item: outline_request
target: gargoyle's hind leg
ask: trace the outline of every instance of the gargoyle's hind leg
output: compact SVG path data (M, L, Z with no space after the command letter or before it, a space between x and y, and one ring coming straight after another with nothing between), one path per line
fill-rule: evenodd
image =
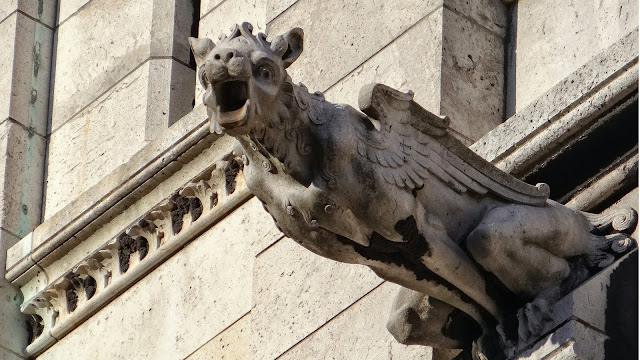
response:
M417 229L428 245L428 252L420 260L425 267L449 283L449 287L454 287L483 308L496 319L500 321L501 315L500 310L496 302L487 294L484 275L480 269L448 235L446 229L440 220L428 214L422 206L418 205L414 211L415 218L420 220L417 223ZM439 294L429 291L424 291L464 311L467 304L462 303L458 304L448 300L457 298L461 295L451 291ZM483 325L482 320L475 318Z
M558 283L568 275L570 270L566 257L590 253L592 247L590 225L583 215L550 200L544 207L535 207L523 205L509 205L493 209L487 213L480 223L467 238L467 248L478 263L495 275L511 290L518 294L531 296Z

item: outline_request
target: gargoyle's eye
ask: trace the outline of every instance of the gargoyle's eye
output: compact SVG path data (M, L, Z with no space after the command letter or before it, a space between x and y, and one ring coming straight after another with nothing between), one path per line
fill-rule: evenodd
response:
M265 66L261 66L256 69L256 75L260 78L264 80L271 80L272 76L271 70L267 67Z

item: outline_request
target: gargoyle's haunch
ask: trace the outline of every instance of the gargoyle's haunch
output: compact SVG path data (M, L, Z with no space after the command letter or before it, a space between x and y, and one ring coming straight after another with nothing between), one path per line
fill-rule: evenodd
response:
M431 305L442 314L430 318L429 331L423 332L420 340L412 340L412 326L396 326L403 316L391 319L390 328L399 340L455 348L466 344L446 328L454 313L468 320L463 311L485 329L505 316L505 297L529 300L542 291L559 285L570 273L569 259L581 255L602 265L612 260L611 250L624 251L632 242L624 235L607 235L596 219L548 200L548 187L544 184L530 186L495 168L467 148L448 133L448 119L431 114L413 101L412 93L402 93L380 84L363 87L359 100L362 113L349 106L329 103L319 93L309 94L303 85L294 85L285 70L302 53L303 33L298 27L269 42L264 34L253 35L251 25L245 22L216 45L209 39L190 39L199 68L198 77L205 89L204 102L210 111L212 131L237 137L245 153L245 175L247 186L263 203L283 232L313 252L338 261L368 265L381 277L437 299ZM634 220L616 231L635 227L635 213L631 210L626 214Z

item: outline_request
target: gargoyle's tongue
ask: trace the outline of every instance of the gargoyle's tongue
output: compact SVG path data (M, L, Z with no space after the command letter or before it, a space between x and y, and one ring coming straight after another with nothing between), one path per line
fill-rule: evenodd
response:
M245 104L239 109L232 111L223 112L218 110L218 124L224 128L228 129L236 127L241 125L245 123L247 117L249 104L249 100L246 100Z
M247 83L243 81L226 81L215 86L216 102L217 103L218 123L221 127L229 129L244 124L247 117L250 101L248 98Z

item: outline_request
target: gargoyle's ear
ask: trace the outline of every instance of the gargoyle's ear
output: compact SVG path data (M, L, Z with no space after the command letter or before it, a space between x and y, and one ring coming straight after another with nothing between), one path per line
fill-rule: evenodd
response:
M299 56L303 50L303 42L304 34L302 28L293 28L288 32L280 36L272 42L271 50L275 53L282 57L284 68L289 67Z
M208 38L197 38L189 37L188 40L192 50L197 65L199 66L203 63L207 56L215 46L214 42Z

